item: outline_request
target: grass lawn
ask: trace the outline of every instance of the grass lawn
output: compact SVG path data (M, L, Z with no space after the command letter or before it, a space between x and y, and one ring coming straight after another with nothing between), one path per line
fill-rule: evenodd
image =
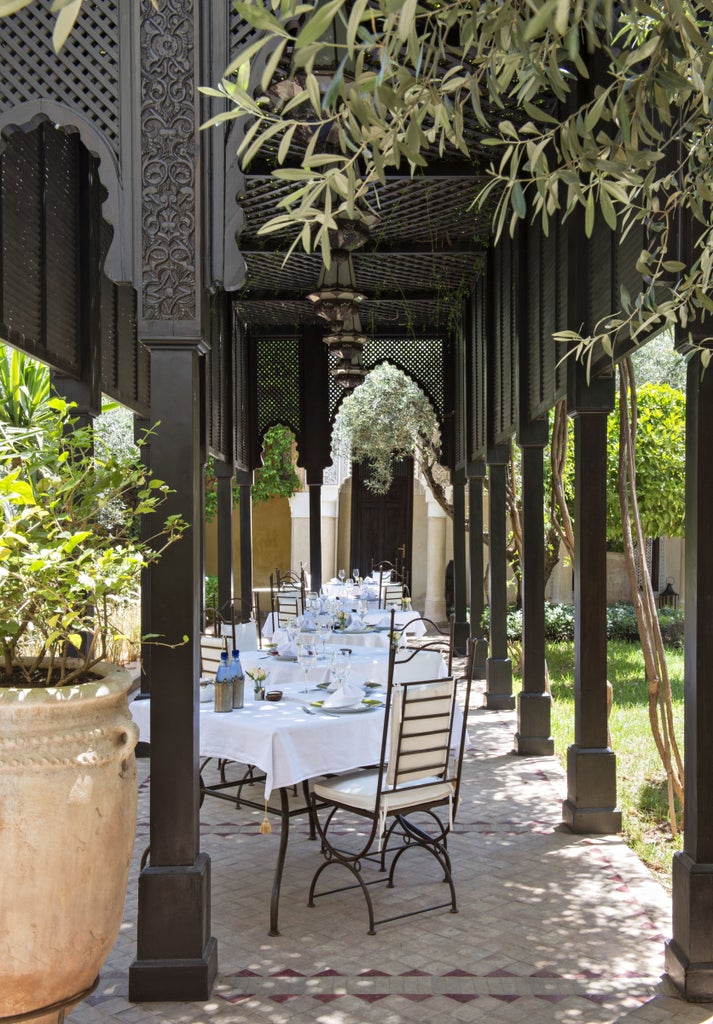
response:
M617 763L617 795L622 814L624 839L665 885L670 888L671 859L674 852L682 848L682 838L672 839L667 823L667 805L665 775L651 734L643 659L639 645L622 641L608 641L608 676L613 688L613 703L610 721L613 748ZM574 741L573 643L548 644L547 656L552 692L552 729L556 755L566 767L566 749ZM679 746L683 754L683 651L667 650L667 658L674 702L674 716Z

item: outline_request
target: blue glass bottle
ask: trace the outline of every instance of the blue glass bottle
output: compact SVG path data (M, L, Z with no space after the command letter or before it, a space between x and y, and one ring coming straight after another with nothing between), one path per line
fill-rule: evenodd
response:
M214 707L216 712L228 712L233 710L233 689L227 650L221 653L221 661L216 673L215 684L215 703Z
M232 656L229 669L231 682L233 689L232 704L233 708L242 708L244 705L244 674L241 663L238 650L232 649Z

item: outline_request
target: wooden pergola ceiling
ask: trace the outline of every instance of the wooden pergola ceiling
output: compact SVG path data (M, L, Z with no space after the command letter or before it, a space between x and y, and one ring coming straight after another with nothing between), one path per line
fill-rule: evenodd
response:
M440 161L428 172L420 175L392 174L369 194L369 205L379 213L366 243L352 254L356 289L367 296L359 311L363 327L370 335L408 329L415 333L444 332L452 321L453 313L481 271L491 232L491 207L478 211L473 205L486 179L472 164ZM279 202L291 186L271 179L263 166L247 170L238 199L245 220L237 241L248 270L245 286L236 296L239 312L248 326L261 328L319 323L311 303L304 298L315 288L322 266L321 254L296 250L284 261L290 238L285 235L259 235L260 228L273 216Z

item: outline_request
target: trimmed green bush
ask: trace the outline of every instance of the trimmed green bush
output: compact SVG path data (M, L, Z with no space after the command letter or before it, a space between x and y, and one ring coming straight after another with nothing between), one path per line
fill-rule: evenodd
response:
M633 605L629 603L618 603L607 606L607 640L621 640L637 643L640 639ZM574 638L574 605L552 604L545 602L545 638L547 642L571 642ZM666 607L658 611L664 645L678 648L683 648L683 610ZM511 642L522 642L522 610L514 609L507 614L507 639ZM489 610L486 606L483 618L483 632L486 636L489 631Z

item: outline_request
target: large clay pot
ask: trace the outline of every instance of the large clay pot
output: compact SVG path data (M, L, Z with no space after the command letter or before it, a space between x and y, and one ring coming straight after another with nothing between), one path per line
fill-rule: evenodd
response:
M46 689L0 689L0 1017L31 1013L39 1021L57 1021L57 1013L48 1010L57 1004L75 1005L90 990L120 930L135 829L137 790L134 750L139 733L129 714L127 696L131 681L126 671L104 663L94 669L103 678L93 683Z

